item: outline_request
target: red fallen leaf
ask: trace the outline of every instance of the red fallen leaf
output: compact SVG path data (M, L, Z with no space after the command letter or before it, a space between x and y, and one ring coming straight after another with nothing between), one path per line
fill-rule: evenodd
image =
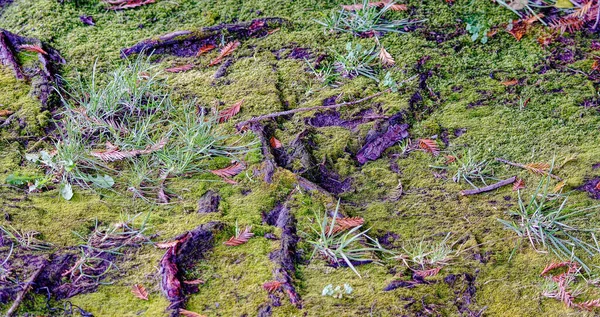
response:
M519 178L514 182L512 190L515 191L525 188L525 182L521 179Z
M518 84L518 80L517 79L513 79L511 80L507 80L502 82L502 85L507 86L505 87L517 85Z
M197 280L183 281L184 284L193 285L198 285L206 283L204 282L206 281L199 279L195 279Z
M254 233L251 232L252 227L251 226L247 226L244 231L239 234L238 236L232 237L227 241L224 244L227 246L238 246L247 242L250 238L254 236Z
M339 218L335 220L335 224L332 231L332 234L338 233L345 230L360 226L364 224L364 219L360 217L350 217L346 218ZM326 232L328 232L330 228L326 228Z
M271 137L269 141L270 144L272 148L276 149L282 147L282 143L277 139L275 137Z
M106 146L107 150L103 151L93 151L89 154L104 161L115 161L127 158L135 157L135 156L143 154L148 154L159 150L163 148L166 144L168 140L164 138L160 140L160 141L153 145L149 146L142 150L121 151L116 147L109 142L107 142Z
M518 41L522 38L527 31L529 26L529 24L521 20L517 20L519 21L513 21L511 29L506 31L509 33Z
M419 139L419 147L426 152L428 152L435 156L439 155L439 149L437 144L434 140L428 139Z
M47 52L41 48L42 47L36 45L24 44L25 45L20 45L19 48L21 50L32 52L41 53L39 54L47 55Z
M192 64L185 64L185 65L173 67L165 69L165 71L171 73L175 73L184 72L192 69L195 66Z
M238 41L234 41L236 42L231 42L224 46L221 50L219 56L211 61L209 65L209 66L213 66L218 64L221 63L222 59L227 56L231 54L241 43Z
M225 168L216 170L211 170L210 172L222 178L227 182L232 184L236 184L235 180L230 179L245 169L245 165L238 162L235 163Z
M241 105L243 104L244 100L245 99L242 99L230 107L219 112L218 116L219 118L219 123L222 123L230 119L238 113L239 113L241 109Z
M431 269L427 270L413 270L414 273L419 276L424 278L437 275L442 268L443 267L439 267Z
M451 155L445 155L446 160L444 164L447 165L455 162L458 159L455 156Z
M270 35L274 33L279 31L280 29L281 28L277 28L272 30L271 30L266 33L269 35Z
M205 315L201 315L195 312L190 311L183 309L179 309L179 314L185 317L206 317Z
M542 19L545 15L542 13L541 13L534 15L530 16L523 20L526 23L530 25L536 22L537 21L541 21L541 17Z
M132 286L132 290L133 295L140 299L144 300L148 300L148 294L146 290L143 286L139 284L136 284Z
M554 270L559 268L566 267L567 269L567 273L575 273L578 269L579 267L577 263L569 261L566 261L562 262L554 262L546 266L540 274L540 276L544 276L548 275L548 273Z
M600 190L600 182L598 182L595 187L596 190Z
M493 28L493 29L487 32L486 35L489 39L490 38L497 34L498 30L497 28Z
M270 281L265 283L261 286L269 293L272 293L282 288L283 283L282 283L278 281Z
M206 44L199 48L199 49L196 55L197 57L212 50L216 48L216 46L212 44Z

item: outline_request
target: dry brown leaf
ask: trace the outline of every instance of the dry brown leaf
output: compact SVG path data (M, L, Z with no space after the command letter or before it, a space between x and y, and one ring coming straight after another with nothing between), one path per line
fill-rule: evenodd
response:
M566 180L565 180L558 182L556 186L555 187L554 186L553 193L558 193L563 189L566 184Z
M13 111L9 110L0 110L0 117L5 117L10 115L14 113Z
M231 177L233 177L240 173L240 172L244 170L245 166L242 164L238 162L235 163L225 168L217 170L211 170L210 172L220 177L225 181L228 183L232 184L236 184L238 183L231 179Z
M279 31L280 29L281 28L278 28L271 30L266 33L269 35L270 35Z
M444 155L444 156L446 159L447 160L443 163L446 165L456 162L457 158L455 156L451 155Z
M179 309L179 313L181 316L188 317L207 317L204 315L202 315L195 312L190 311L183 309Z
M406 11L408 9L406 5L407 4L392 4L389 9L393 11Z
M241 43L238 41L234 41L236 42L231 42L224 46L221 50L218 56L210 62L209 66L213 66L218 64L221 63L222 59L227 56L231 54Z
M93 151L89 154L104 161L115 161L123 159L128 158L134 157L138 155L147 154L157 151L163 148L166 144L168 140L165 137L155 144L150 146L148 146L142 150L121 151L116 147L109 142L107 142L105 151Z
M520 41L524 35L525 35L528 30L529 24L523 21L519 20L517 21L513 21L511 29L506 31L509 33L518 41Z
M541 20L544 16L544 14L543 13L539 13L535 15L533 15L528 17L523 20L524 22L530 25L536 22L537 21L541 21Z
M199 49L196 55L197 57L210 51L216 48L216 46L212 44L206 44L199 48Z
M339 218L335 219L335 224L332 231L332 234L335 234L345 230L360 226L364 224L364 219L360 217L349 217L345 218ZM325 232L329 232L329 227L327 227Z
M438 274L442 268L443 267L439 267L435 268L427 270L413 270L414 273L419 276L423 278L428 277L434 276Z
M524 165L525 168L531 172L535 174L545 174L549 171L551 167L550 164L539 162L533 162L535 163L531 163Z
M179 66L178 66L165 69L165 71L171 73L175 73L184 72L192 69L195 66L192 64L187 64Z
M238 246L247 242L250 238L254 236L254 233L251 232L252 227L251 226L247 226L243 232L242 232L237 236L232 237L227 241L224 244L227 246Z
M572 33L582 28L586 21L578 17L570 17L568 16L560 19L555 19L549 23L550 28L558 30L562 33L564 33L568 31Z
M513 86L518 84L518 80L517 79L513 79L511 80L507 80L502 82L502 85L509 87L507 86Z
M282 288L283 283L282 283L278 281L268 281L270 282L265 282L262 286L268 293L272 293Z
M595 308L600 307L600 299L596 299L594 300L590 300L580 303L577 304L578 307L586 310L591 311Z
M230 107L219 112L218 116L219 118L219 122L222 123L230 119L238 113L240 112L244 99L242 99Z
M177 240L168 242L160 243L156 243L155 246L156 248L163 249L167 249L171 247L175 246L180 243L178 242L180 241Z
M277 139L275 137L271 137L269 141L270 144L272 148L276 149L282 147L282 143Z
M36 45L24 44L25 45L20 45L19 48L21 50L32 52L41 53L39 54L47 55L47 52L41 48L42 47Z
M525 182L520 178L519 178L514 182L512 190L515 191L525 188Z
M395 61L393 57L387 51L382 45L381 47L378 56L379 59L383 67L389 67L395 65Z
M430 153L434 156L440 155L439 154L439 149L437 144L434 140L428 139L419 139L419 147L424 151Z
M546 266L540 274L540 276L544 276L548 275L548 273L556 269L566 267L567 269L567 273L573 273L577 271L579 267L577 263L569 261L565 261L563 262L554 262Z
M140 299L144 300L148 300L148 294L146 290L143 285L138 284L134 284L136 285L133 285L131 290L134 296L135 296Z

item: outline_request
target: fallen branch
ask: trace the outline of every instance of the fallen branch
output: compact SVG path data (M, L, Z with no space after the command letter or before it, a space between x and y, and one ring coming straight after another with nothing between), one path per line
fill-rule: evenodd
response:
M38 268L29 278L25 283L25 284L15 300L12 305L7 312L5 316L8 317L12 317L15 313L19 307L21 303L31 288L37 278L48 264L48 261L45 257L40 264Z
M509 178L487 186L481 188L469 190L464 190L459 193L463 196L472 195L481 193L491 191L515 182L517 178L518 177L514 176Z
M522 168L531 171L530 167L524 164L512 162L501 158L495 158L496 161L507 164L513 166ZM546 175L559 181L563 181L563 179L549 172L541 170L537 170L534 172L539 173Z
M337 104L325 106L320 106L301 108L261 115L239 123L236 125L239 130L250 123L258 122L266 119L270 119L282 116L290 115L302 112L333 109L339 108L345 106L355 105L369 100L379 96L392 90L387 88L386 90L382 91L361 99L353 101L345 102Z

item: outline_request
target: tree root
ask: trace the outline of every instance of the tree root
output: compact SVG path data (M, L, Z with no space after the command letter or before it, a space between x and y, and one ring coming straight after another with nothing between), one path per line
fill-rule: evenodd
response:
M12 305L6 313L5 317L12 317L16 312L21 303L27 294L31 289L36 280L41 273L48 264L48 259L44 258L40 264L38 269L29 277L25 283L21 292L17 296L15 300Z
M233 40L237 40L250 37L259 37L267 35L276 26L284 24L290 24L287 20L275 17L268 17L253 20L248 22L244 22L232 24L222 24L210 27L206 27L196 31L177 31L161 36L157 39L148 39L140 42L128 48L123 48L120 55L124 58L133 54L167 54L184 57L196 56L200 48L206 45L214 45L216 46L224 40L228 42Z
M45 108L47 106L48 100L52 92L52 85L56 84L56 65L65 63L65 61L56 50L44 44L40 40L33 38L28 38L17 35L0 28L0 63L12 69L15 76L18 80L22 80L26 79L30 81L32 86L31 94L37 98ZM38 62L32 65L28 65L23 68L19 65L15 56L15 52L26 51L26 48L34 46L40 49L41 51L32 52L37 54Z

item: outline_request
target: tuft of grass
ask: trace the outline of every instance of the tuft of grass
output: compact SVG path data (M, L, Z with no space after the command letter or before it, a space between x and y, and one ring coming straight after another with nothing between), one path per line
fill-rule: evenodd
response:
M489 162L486 160L479 160L469 151L461 155L454 154L450 156L454 161L451 166L430 166L434 168L448 170L456 168L452 180L457 183L466 182L474 188L477 189L475 182L480 182L485 186L487 186L486 179L497 180L493 176L493 171L489 166Z
M549 192L550 177L546 177L541 180L528 202L524 200L519 190L518 195L518 209L510 212L511 220L498 219L506 228L516 233L518 237L529 242L536 251L542 253L551 252L559 258L565 260L573 260L577 262L589 273L590 269L577 254L582 251L590 256L594 256L600 253L600 249L595 234L600 231L598 228L591 228L576 226L589 223L589 216L597 211L599 205L577 209L573 209L567 206L568 197L554 195ZM592 243L586 241L594 241Z
M9 225L7 226L0 226L0 230L3 235L21 247L26 250L35 251L46 251L51 250L54 246L50 243L44 241L37 238L41 233L34 231L19 230ZM12 252L12 246L11 248L11 254Z
M402 260L405 265L410 268L414 268L416 264L418 270L424 270L446 265L450 262L457 251L453 249L453 244L449 244L450 233L448 233L443 240L438 242L432 241L426 241L422 239L417 243L413 242L407 242L402 247L403 253L393 258Z
M161 197L165 180L172 176L190 175L205 171L209 159L216 157L226 157L240 161L236 156L245 153L249 148L242 138L235 140L218 125L218 113L207 111L199 111L194 101L188 101L181 104L174 104L162 73L146 59L138 58L104 76L100 75L95 66L90 82L79 79L66 85L59 93L65 109L56 122L58 132L55 151L30 154L28 160L41 164L59 185L62 196L68 200L73 196L72 184L86 189L101 188L110 188L121 181L134 197L148 200Z
M395 33L405 33L404 28L407 26L418 23L423 21L410 21L406 19L389 21L384 16L396 2L391 1L382 8L369 5L369 0L362 0L362 8L353 11L341 9L332 11L329 15L320 20L314 20L319 24L323 26L326 32L332 32L351 33L357 35L363 35L370 34L377 35L390 32Z
M330 220L326 213L322 216L315 213L315 221L318 226L311 226L312 234L308 242L313 248L312 259L318 255L332 264L349 266L356 275L361 276L354 264L363 262L377 262L376 253L391 253L391 251L387 250L381 246L377 239L370 237L367 233L369 229L361 231L362 226L358 226L346 231L334 232L335 223L339 210L339 200L333 215Z

